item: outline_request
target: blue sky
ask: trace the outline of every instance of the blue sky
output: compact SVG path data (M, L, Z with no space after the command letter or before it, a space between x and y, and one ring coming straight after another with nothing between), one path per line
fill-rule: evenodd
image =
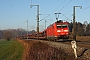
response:
M47 26L55 22L56 21L55 17L56 19L56 15L54 13L58 12L62 14L60 14L58 19L61 19L65 21L71 22L71 21L73 18L73 6L78 6L82 6L82 9L81 9L78 7L76 9L76 21L79 22L83 23L84 21L88 21L86 22L90 23L90 0L81 0L83 1L79 0L0 0L0 29L8 29L12 28L11 29L19 28L23 27L21 28L26 29L26 20L30 21L28 22L29 28L28 26L29 30L35 29L36 31L37 20L36 22L37 8L38 7L34 6L31 8L30 9L30 5L39 5L40 8L38 9L40 10L39 13L40 14L42 15L39 15L41 21L40 22L40 30L41 32L44 28L45 29L45 20L47 21L46 24L47 24L46 27Z

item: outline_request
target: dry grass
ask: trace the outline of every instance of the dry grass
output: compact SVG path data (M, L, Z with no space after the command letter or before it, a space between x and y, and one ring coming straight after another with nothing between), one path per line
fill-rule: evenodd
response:
M42 43L40 41L26 40L28 41L23 40L19 40L19 42L21 42L24 46L25 47L23 56L22 60L73 60L71 59L76 60L75 58L74 55L70 55L64 52L64 50L60 49L59 50L50 46L46 45L48 44ZM77 60L84 60L80 58L79 58Z

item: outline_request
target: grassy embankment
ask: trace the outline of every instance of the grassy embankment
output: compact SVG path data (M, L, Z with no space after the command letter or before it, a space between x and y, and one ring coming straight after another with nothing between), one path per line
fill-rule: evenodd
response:
M0 40L0 60L22 60L23 48L23 46L18 42L14 40L6 41L8 40Z

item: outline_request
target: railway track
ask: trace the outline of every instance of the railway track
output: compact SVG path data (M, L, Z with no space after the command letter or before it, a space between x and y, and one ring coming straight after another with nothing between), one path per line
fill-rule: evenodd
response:
M89 49L90 49L90 41L86 41L78 40L76 42L77 46L82 47ZM73 40L67 39L60 39L56 41L47 40L43 40L43 41L48 41L60 43L71 45L71 41ZM24 39L27 40L37 40L35 39ZM39 41L40 41L40 40L39 39ZM42 41L42 40L41 40L41 41Z
M90 49L90 41L84 41L78 40L80 41L77 40L76 42L77 46L82 47L89 49ZM73 40L65 40L63 41L58 41L61 43L67 44L71 45L71 41Z

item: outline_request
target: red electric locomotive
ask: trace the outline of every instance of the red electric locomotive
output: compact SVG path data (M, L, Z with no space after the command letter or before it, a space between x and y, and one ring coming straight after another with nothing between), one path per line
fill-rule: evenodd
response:
M64 39L69 38L69 33L68 22L64 22L61 20L58 21L47 27L46 32L47 39L51 39L55 40L60 39Z

